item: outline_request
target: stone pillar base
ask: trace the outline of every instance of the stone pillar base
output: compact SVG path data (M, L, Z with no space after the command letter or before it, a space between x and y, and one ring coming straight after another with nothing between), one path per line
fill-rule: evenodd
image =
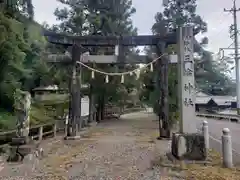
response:
M37 145L34 144L33 141L30 142L28 137L14 137L16 138L12 138L12 141L8 144L10 145L9 150L9 155L7 161L12 162L16 162L23 161L24 157L32 152L32 151Z
M201 134L197 133L191 134L173 133L172 138L172 155L176 158L180 160L206 160L207 156L207 153L204 141L204 136Z

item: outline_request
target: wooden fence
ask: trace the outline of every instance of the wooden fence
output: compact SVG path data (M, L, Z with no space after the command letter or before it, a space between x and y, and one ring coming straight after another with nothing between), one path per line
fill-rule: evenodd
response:
M33 138L32 139L40 141L48 137L54 137L59 133L64 133L66 136L67 130L67 123L64 121L66 120L56 120L55 122L32 126L29 131L29 137ZM121 114L133 112L144 110L144 108L138 107L124 109L124 111L120 111L120 109L116 107L113 108L107 108L109 109L105 111L105 116L115 116L115 114L118 118ZM0 148L6 146L16 134L16 130L11 130L13 131L0 132ZM82 121L85 122L88 120L88 116L84 116L83 118L82 116ZM79 128L80 127L81 127L80 123L77 123Z
M33 126L30 129L29 135L32 139L40 141L48 137L54 137L59 133L63 134L64 132L66 136L67 127L66 122L63 120L56 120L55 122L49 123ZM199 117L210 118L220 120L225 120L233 122L239 122L240 118L240 116L236 115L213 114L211 114L195 113L197 114L195 115ZM128 108L121 111L120 108L115 107L113 108L107 108L109 109L105 111L105 116L115 116L119 117L122 113L123 114L140 111L145 109L141 107ZM11 130L13 131L0 132L0 147L4 146L10 142L12 138L16 135L16 130ZM87 121L88 117L89 116L85 116L81 119L84 121Z

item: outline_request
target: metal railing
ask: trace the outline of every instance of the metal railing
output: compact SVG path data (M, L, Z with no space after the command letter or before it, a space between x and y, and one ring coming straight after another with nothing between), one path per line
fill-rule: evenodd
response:
M213 114L208 113L210 114L206 113L196 113L196 116L200 117L209 118L221 120L225 120L233 122L238 122L240 121L240 117L239 115L225 114L215 114L211 113Z

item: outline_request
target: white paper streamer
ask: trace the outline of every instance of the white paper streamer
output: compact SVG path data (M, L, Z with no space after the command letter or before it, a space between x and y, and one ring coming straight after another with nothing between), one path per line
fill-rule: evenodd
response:
M109 83L109 77L110 76L106 75L105 80L106 83Z
M124 75L122 75L121 78L121 83L124 83Z
M91 73L91 78L94 79L95 79L95 72L93 70Z

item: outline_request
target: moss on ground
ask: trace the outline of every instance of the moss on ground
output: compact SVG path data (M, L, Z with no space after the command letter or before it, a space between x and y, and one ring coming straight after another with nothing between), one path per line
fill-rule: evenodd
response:
M221 155L215 151L211 150L208 153L208 157L206 161L205 162L191 161L185 161L171 160L170 161L168 157L161 157L157 159L153 162L152 166L158 167L162 169L167 170L167 173L171 176L177 176L187 180L239 180L240 178L240 167L235 167L231 169L225 168L222 167L222 162Z
M209 158L208 156L209 163L205 164L188 164L184 169L184 170L186 173L187 179L204 180L239 180L240 178L240 169L239 167L231 168L233 169L223 168L222 166L222 162L221 155L218 153L212 150L210 151L209 152Z

